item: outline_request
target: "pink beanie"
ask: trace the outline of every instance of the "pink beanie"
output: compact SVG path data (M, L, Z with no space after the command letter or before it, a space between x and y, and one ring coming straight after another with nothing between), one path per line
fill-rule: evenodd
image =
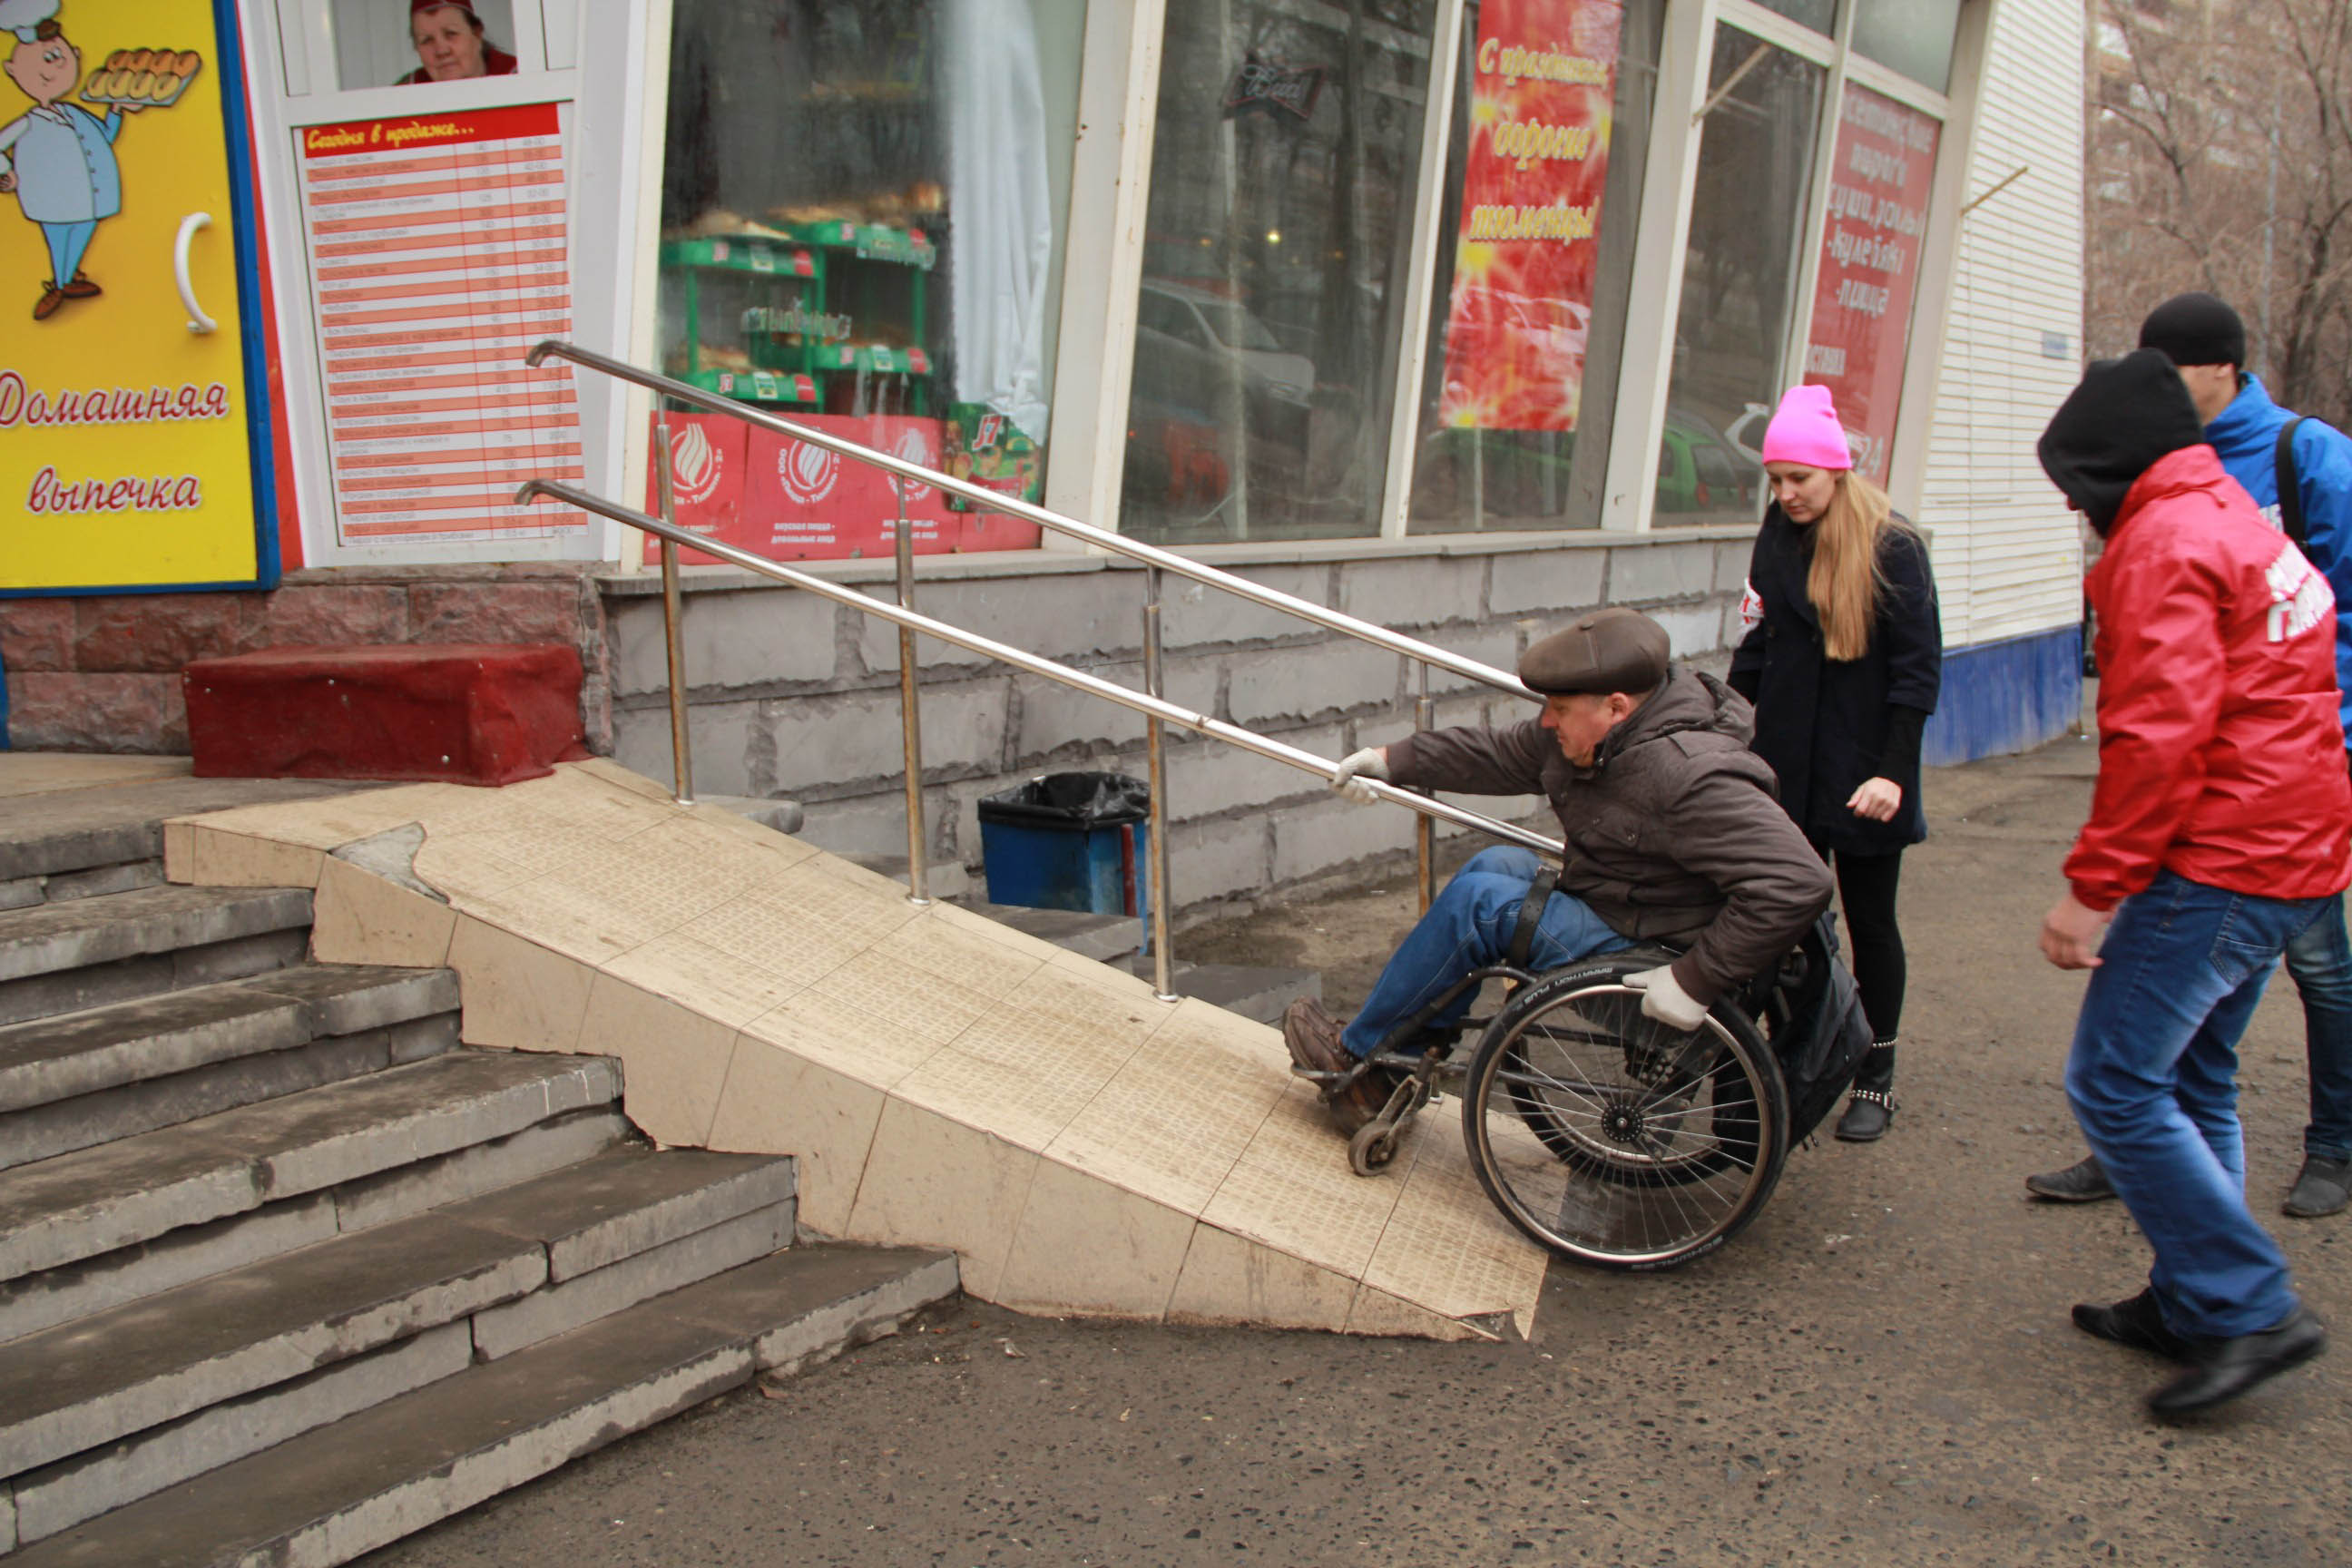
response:
M1787 391L1768 426L1761 450L1764 462L1789 462L1825 470L1847 470L1853 467L1852 454L1827 386L1802 384Z

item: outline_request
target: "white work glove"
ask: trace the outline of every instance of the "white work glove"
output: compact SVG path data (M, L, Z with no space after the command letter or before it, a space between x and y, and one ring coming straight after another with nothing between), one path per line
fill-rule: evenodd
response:
M1389 781L1391 775L1384 751L1380 748L1365 748L1353 752L1340 762L1332 779L1331 788L1358 805L1372 805L1379 797L1363 780Z
M1622 984L1643 993L1642 1009L1643 1015L1683 1032L1696 1031L1706 1017L1709 1008L1689 996L1674 976L1671 966L1664 966L1627 975Z

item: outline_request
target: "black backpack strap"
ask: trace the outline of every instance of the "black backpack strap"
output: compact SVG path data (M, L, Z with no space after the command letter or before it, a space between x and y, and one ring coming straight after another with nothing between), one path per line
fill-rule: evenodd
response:
M1549 898L1557 886L1562 869L1547 865L1539 868L1532 879L1519 909L1514 931L1505 955L1506 962L1514 968L1525 969L1528 965L1532 944Z
M2305 416L2293 417L2280 431L2274 452L2274 470L2279 500L2281 523L2285 535L2300 548L2307 544L2299 491L2299 478L2292 446L2293 437Z

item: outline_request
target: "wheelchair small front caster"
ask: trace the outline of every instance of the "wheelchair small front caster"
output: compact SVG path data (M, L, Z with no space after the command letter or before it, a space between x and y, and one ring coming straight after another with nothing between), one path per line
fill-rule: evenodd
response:
M1394 1121L1382 1117L1366 1124L1351 1137L1349 1149L1350 1169L1359 1176L1371 1176L1392 1161L1396 1152L1401 1130Z

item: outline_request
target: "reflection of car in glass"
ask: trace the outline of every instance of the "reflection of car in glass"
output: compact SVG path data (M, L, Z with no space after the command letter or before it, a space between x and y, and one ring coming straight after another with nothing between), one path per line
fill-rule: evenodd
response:
M1245 395L1305 407L1315 384L1315 365L1307 356L1286 351L1266 325L1240 302L1187 285L1146 279L1139 298L1136 392L1157 401L1207 412L1233 394L1221 389L1238 380Z
M1663 433L1655 489L1655 510L1662 513L1716 513L1744 521L1754 519L1764 486L1761 466L1694 416L1669 410Z

